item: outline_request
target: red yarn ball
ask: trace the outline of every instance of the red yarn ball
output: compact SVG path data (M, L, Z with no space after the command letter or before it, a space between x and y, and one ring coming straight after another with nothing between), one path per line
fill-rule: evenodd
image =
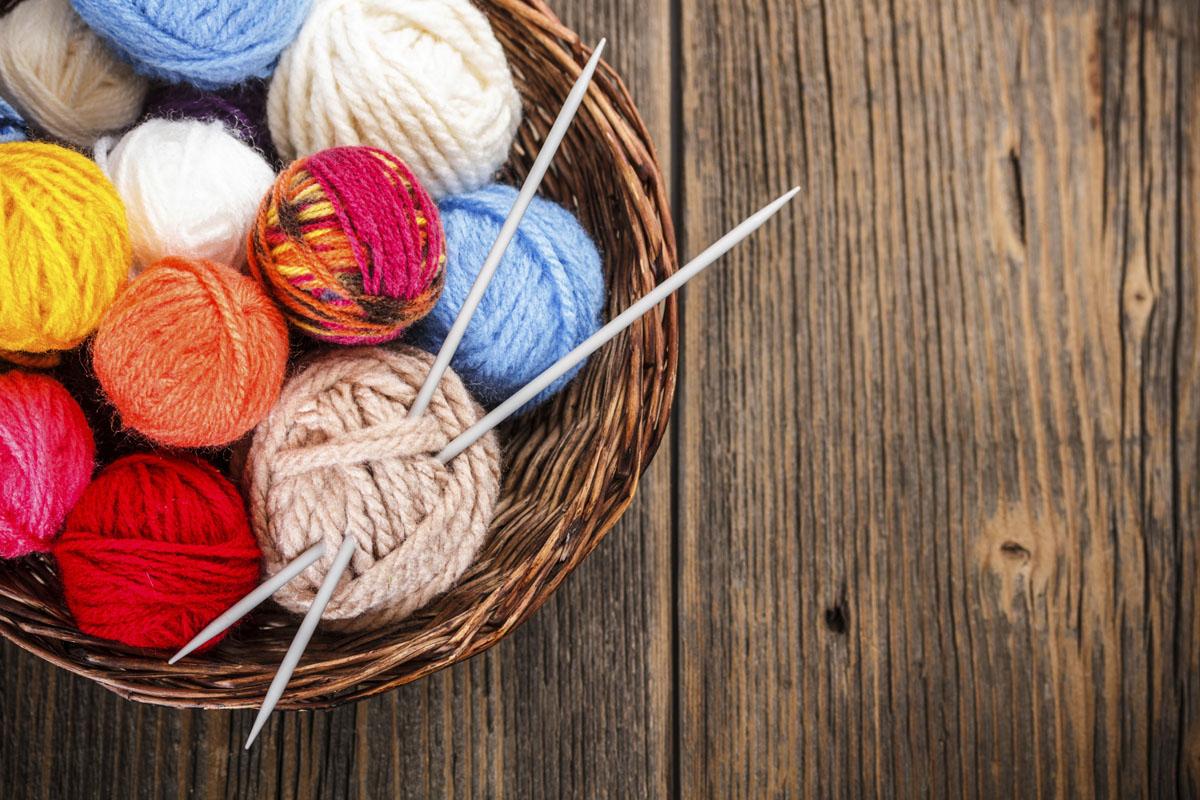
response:
M14 371L0 375L0 557L12 558L49 549L51 539L58 533L68 513L88 484L94 465L94 439L81 408L59 383L45 376Z
M258 584L261 554L249 525L242 499L232 484L210 465L196 460L141 453L118 460L102 471L90 485L67 520L65 531L55 547L67 603L80 629L87 634L137 647L172 650L182 646L212 620Z

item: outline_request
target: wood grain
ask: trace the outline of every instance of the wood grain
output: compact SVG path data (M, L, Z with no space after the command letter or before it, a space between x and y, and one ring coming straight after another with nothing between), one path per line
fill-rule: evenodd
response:
M777 2L684 4L683 209L688 251L791 181L806 186L802 206L690 293L677 425L682 528L679 562L681 795L1194 796L1200 791L1198 764L1197 508L1196 275L1197 12L1194 4L931 2Z
M250 755L239 750L252 715L178 712L131 705L6 646L0 649L0 775L9 797L709 796L1200 796L1200 166L1200 14L1193 1L911 0L560 0L565 20L592 39L605 34L673 173L682 255L691 254L792 183L806 188L794 207L686 292L677 422L628 517L535 618L490 653L384 697L325 714L280 714Z

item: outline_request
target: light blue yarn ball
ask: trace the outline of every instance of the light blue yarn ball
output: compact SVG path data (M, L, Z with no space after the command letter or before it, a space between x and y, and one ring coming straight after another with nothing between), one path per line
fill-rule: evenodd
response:
M595 332L600 327L605 298L605 283L600 254L574 215L552 202L535 197L472 318L451 365L483 405L498 405ZM413 329L412 343L436 354L464 302L516 198L517 190L495 183L469 193L446 198L438 205L447 242L444 292L434 310ZM582 364L550 386L522 409L525 413L559 391L582 368Z
M0 143L19 141L27 140L27 130L24 120L16 110L0 97Z
M142 74L172 83L187 83L209 91L270 75L282 50L295 38L308 13L311 0L71 0L82 19Z

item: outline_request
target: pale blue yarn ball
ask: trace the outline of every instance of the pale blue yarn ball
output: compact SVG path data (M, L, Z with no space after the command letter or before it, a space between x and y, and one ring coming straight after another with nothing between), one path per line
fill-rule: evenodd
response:
M24 120L16 110L0 97L0 143L19 141L27 140L27 130Z
M270 75L282 50L295 38L308 13L311 0L71 0L82 19L140 73L171 83L187 83L209 91Z
M574 215L551 201L534 198L469 325L451 365L483 405L498 405L599 329L605 301L605 284L600 254ZM495 183L469 193L445 198L439 206L447 243L446 284L436 308L413 330L413 343L435 354L445 339L517 196L516 189ZM522 409L522 414L540 404L562 388L582 368L582 364L550 386Z

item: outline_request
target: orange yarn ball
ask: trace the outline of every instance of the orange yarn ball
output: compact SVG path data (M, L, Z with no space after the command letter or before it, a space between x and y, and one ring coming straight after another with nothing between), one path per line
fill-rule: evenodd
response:
M94 370L104 391L119 412L124 424L163 444L180 447L218 446L233 442L253 428L275 403L281 388L288 355L288 333L282 315L254 280L211 262L168 258L151 265L127 287L104 317L93 345Z

